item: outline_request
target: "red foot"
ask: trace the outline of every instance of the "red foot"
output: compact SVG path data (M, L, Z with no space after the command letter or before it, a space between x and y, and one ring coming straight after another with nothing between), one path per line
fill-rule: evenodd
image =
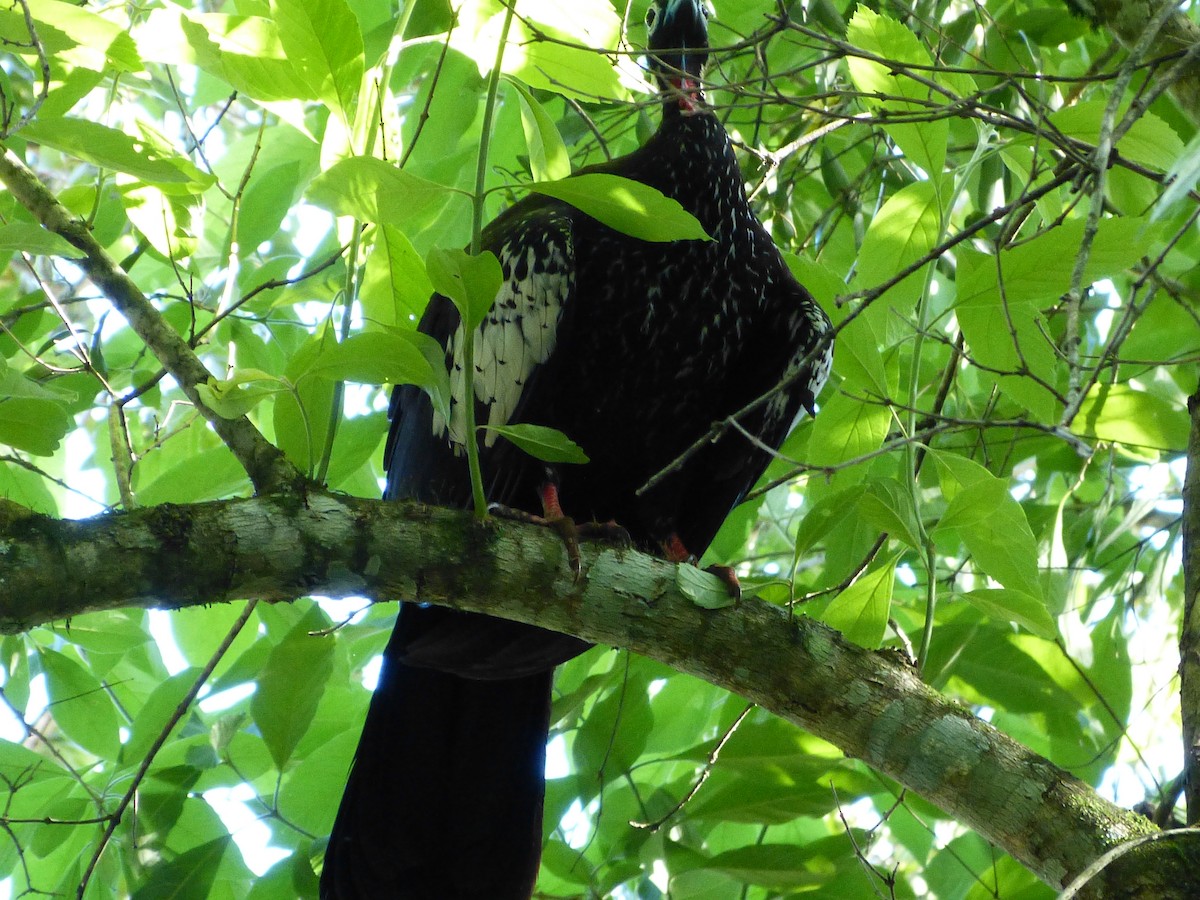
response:
M668 538L660 542L664 557L668 561L676 563L683 563L696 564L696 557L689 552L677 534L673 532ZM724 583L730 595L735 601L741 599L741 590L740 583L733 568L720 565L707 566L705 570L714 575Z
M676 563L694 562L695 558L687 549L677 534L673 532L668 538L660 542L664 557L668 561Z
M541 516L497 504L491 504L488 509L498 516L551 528L558 532L567 549L568 561L575 578L579 577L581 570L579 542L586 539L604 540L622 547L632 546L632 541L627 531L614 521L577 525L573 519L562 512L557 484L547 481L537 489L543 512Z
M704 570L714 575L724 583L730 595L734 601L739 601L742 595L740 584L735 571L732 567L720 565L713 565L708 567Z

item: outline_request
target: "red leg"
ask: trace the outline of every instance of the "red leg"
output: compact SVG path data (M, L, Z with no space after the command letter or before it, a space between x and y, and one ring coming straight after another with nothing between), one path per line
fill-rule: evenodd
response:
M689 552L677 533L672 532L668 538L660 542L664 557L670 562L696 564L696 557ZM733 567L719 565L707 566L705 570L714 575L724 583L731 597L735 600L741 600L741 586Z
M614 521L577 525L572 518L564 514L560 502L558 486L553 480L547 480L537 490L542 509L541 516L497 504L491 504L488 509L498 516L552 528L559 533L567 549L569 565L576 578L581 574L579 542L583 539L603 540L622 547L630 546L632 542L628 532Z

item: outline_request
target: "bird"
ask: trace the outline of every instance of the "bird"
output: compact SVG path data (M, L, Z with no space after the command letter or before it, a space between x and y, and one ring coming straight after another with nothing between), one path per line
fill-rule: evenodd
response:
M746 496L798 419L814 412L833 360L830 319L792 274L749 204L737 159L722 123L704 100L701 77L709 52L707 12L701 0L653 0L647 14L647 60L661 98L662 122L647 143L628 155L581 170L619 175L656 188L695 216L712 239L651 243L615 231L561 200L530 193L503 211L483 230L481 246L497 255L504 277L493 307L474 337L474 404L479 424L527 423L555 428L583 447L589 462L548 466L491 431L480 432L479 457L487 500L516 509L541 504L544 519L618 523L636 547L680 563L702 555L730 511ZM387 897L408 900L526 900L534 890L543 839L544 774L554 668L590 647L575 637L479 614L402 602L327 846L320 883L322 900ZM454 396L446 419L415 385L394 388L385 453L386 498L466 508L472 497L465 454L464 357L457 310L447 298L434 294L417 327L443 346ZM737 426L678 461L712 426L741 410ZM667 475L638 491L667 466Z

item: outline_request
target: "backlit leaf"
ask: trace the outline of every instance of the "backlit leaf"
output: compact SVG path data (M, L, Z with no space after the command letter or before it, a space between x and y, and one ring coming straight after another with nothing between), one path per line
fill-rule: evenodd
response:
M710 239L697 219L677 202L650 186L614 175L592 173L574 176L560 181L538 183L529 186L532 191L556 198L570 204L615 230L646 241L665 242L680 240Z

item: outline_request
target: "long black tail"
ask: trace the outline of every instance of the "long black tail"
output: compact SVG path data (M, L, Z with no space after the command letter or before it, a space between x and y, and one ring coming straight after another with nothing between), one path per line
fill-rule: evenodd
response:
M484 900L527 900L533 889L541 853L545 755L554 665L581 652L587 645L573 638L482 616L405 605L384 655L384 663L329 842L321 880L321 900Z

